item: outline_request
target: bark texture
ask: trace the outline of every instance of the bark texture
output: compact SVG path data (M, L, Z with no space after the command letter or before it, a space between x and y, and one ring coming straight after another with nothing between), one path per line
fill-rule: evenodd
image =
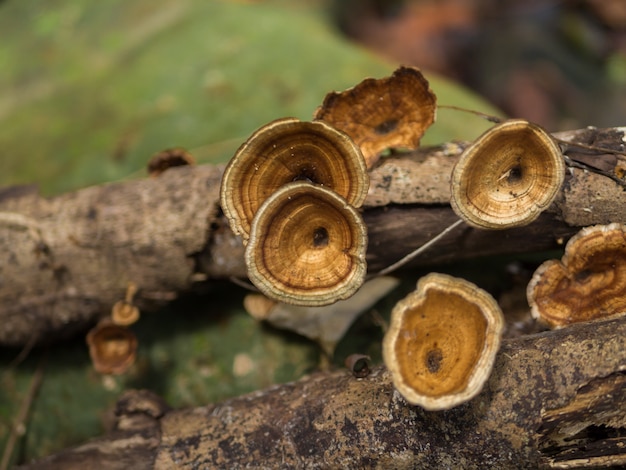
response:
M407 404L394 389L386 368L376 368L367 378L357 379L346 371L320 374L213 405L191 409L171 410L150 392L127 391L118 404L117 431L76 448L66 450L25 467L43 469L99 468L105 470L121 469L222 468L330 468L513 469L605 467L626 465L626 316L619 319L577 325L503 342L492 375L480 394L469 402L448 411L429 412Z
M174 167L157 178L102 185L47 199L39 196L32 188L19 187L0 190L0 250L4 254L0 269L0 345L15 346L59 339L87 326L108 313L115 302L123 298L130 281L140 287L135 302L145 312L204 282L245 276L242 245L230 230L219 208L219 187L223 166ZM626 172L623 158L607 152L585 150L564 144L564 153L576 166L569 168L565 183L555 203L536 221L528 226L504 231L484 231L462 226L411 263L415 266L494 254L528 252L558 248L582 226L626 221L626 193L623 186L606 176L581 168L579 161L619 178ZM371 172L371 186L363 213L369 232L368 264L371 273L384 268L436 235L456 219L448 203L450 172L465 144L452 143L404 155L387 158ZM603 130L586 129L559 134L560 139L624 151L624 127Z

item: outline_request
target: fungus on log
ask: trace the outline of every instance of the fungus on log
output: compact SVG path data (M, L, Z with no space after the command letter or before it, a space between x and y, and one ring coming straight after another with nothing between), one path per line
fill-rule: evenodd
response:
M367 269L365 257L367 246L367 229L359 213L340 196L323 187L301 181L288 184L272 194L260 207L252 222L249 241L244 254L249 278L260 291L272 299L289 304L315 306L327 305L353 295L363 283Z
M245 244L248 240L253 219L257 211L266 199L284 185L296 181L305 181L322 186L342 196L350 204L355 207L361 206L367 194L369 181L364 159L359 149L347 135L322 122L306 122L291 117L273 121L259 129L242 144L225 169L221 185L221 206L234 233L242 236Z
M504 327L504 319L500 308L491 295L466 280L438 273L431 273L419 279L416 290L396 304L392 312L391 323L383 342L383 355L386 366L390 370L394 386L408 402L430 410L441 410L454 407L471 399L479 393L491 372Z
M322 104L314 114L314 119L324 121L349 135L360 148L367 163L367 168L372 168L379 160L381 153L391 148L414 149L418 147L422 136L435 119L436 109L436 96L429 87L429 83L420 71L413 67L400 67L391 76L380 79L368 78L355 86L342 92L332 92L327 94Z
M451 183L451 203L453 210L469 224L477 228L502 229L525 225L536 219L554 200L563 182L565 174L565 164L560 149L551 136L540 127L525 120L508 120L489 129L462 153L452 172Z
M607 225L599 225L586 227L568 241L563 258L559 260L548 260L537 269L528 285L527 296L532 315L553 327L561 327L577 322L588 321L611 316L626 314L626 225L614 223Z

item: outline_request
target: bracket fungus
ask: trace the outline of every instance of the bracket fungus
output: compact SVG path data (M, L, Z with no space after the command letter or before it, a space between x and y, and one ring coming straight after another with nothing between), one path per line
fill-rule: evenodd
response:
M469 224L477 228L492 229L502 229L526 225L536 219L554 200L563 182L565 174L565 165L560 149L551 136L540 127L525 120L508 120L489 129L465 150L452 171L451 184L451 204L454 211Z
M390 327L383 340L383 359L390 372L395 387L409 403L431 410L448 409L470 400L479 393L490 374L499 347L504 324L502 313L497 303L489 294L468 281L442 274L431 273L418 281L416 290L399 302L392 311Z
M147 167L148 172L151 177L157 177L170 168L178 166L194 165L195 161L194 157L189 152L182 148L170 148L157 153L152 156L149 161Z
M429 87L429 83L417 68L404 66L397 69L391 76L380 79L369 78L349 89L342 92L332 92L327 94L322 104L315 112L314 119L325 121L349 135L360 147L369 168L373 167L383 151L392 148L417 148L424 133L435 120L436 108L436 96Z
M253 217L263 202L280 187L293 181L307 181L327 188L342 196L351 206L358 207L364 202L369 186L369 178L363 157L359 149L349 136L322 122L309 122L291 118L276 120L260 128L242 144L228 164L223 175L221 189L221 206L234 233L242 236L247 244Z
M105 374L123 374L136 360L137 340L133 332L127 328L113 323L109 319L105 319L88 332L86 339L89 349L89 353L95 370L100 373Z
M562 327L576 322L589 321L626 313L626 225L614 223L607 225L598 225L584 228L567 242L564 255L561 260L547 260L535 272L527 288L527 297L533 317L541 320L552 327Z
M245 253L245 260L250 281L263 293L272 299L291 304L313 306L326 305L351 296L363 283L366 272L367 229L359 213L340 196L323 187L300 181L285 185L273 194L262 204L252 222L250 237Z

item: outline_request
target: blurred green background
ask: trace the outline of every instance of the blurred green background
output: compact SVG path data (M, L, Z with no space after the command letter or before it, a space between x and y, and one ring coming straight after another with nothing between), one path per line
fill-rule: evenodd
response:
M308 120L327 92L349 88L368 76L382 77L390 74L403 60L348 39L335 26L345 20L351 2L334 1L109 0L101 3L83 0L5 0L0 3L0 186L36 183L45 196L103 182L144 177L146 161L154 153L175 145L189 149L200 163L226 162L244 139L267 121L289 115ZM0 350L0 448L4 448L36 370L43 370L43 381L31 406L25 430L11 450L11 462L26 462L103 433L110 421L110 409L121 392L131 387L148 388L163 396L173 406L197 406L297 378L316 369L322 361L318 345L295 334L274 329L249 317L242 308L243 290L235 286L216 284L207 293L187 295L159 312L144 315L133 328L139 339L138 363L123 377L101 376L92 370L83 337L42 349L33 349L23 361L18 350ZM386 320L394 303L413 287L422 271L408 274L400 287L357 320L337 349L331 364L341 366L346 355L356 352L367 353L380 362L381 319ZM440 109L437 123L429 130L422 143L431 144L456 139L473 139L489 126L486 122L463 113ZM499 111L456 82L425 71L440 102L490 113ZM469 278L492 291L500 288L507 260L497 260L490 272L483 261L478 271L472 264L438 269Z
M177 145L191 150L201 163L225 162L240 143L255 129L275 118L287 116L309 119L328 91L346 89L368 76L386 76L397 66L349 43L330 28L322 5L314 2L235 2L180 0L109 1L96 4L85 1L53 0L48 2L8 0L1 5L0 26L4 40L0 41L0 134L0 185L37 183L46 195L100 182L143 175L145 163L152 153ZM447 120L429 133L429 143L450 138L472 138L485 124L462 116L462 120ZM444 80L431 77L440 101L481 108L480 102Z

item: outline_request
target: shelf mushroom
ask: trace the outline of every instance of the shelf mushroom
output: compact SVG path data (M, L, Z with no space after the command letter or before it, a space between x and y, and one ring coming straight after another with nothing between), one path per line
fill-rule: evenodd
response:
M525 120L508 120L489 129L465 150L452 171L451 184L451 204L454 211L469 224L477 228L490 229L502 229L526 225L536 219L554 200L564 180L565 170L564 162L560 149L551 136L540 127Z
M418 281L416 290L399 302L392 311L390 327L383 340L383 359L390 372L394 386L409 403L431 410L448 409L470 400L479 393L490 374L499 347L504 324L503 315L497 303L489 294L468 281L443 274L431 273Z
M561 260L547 260L535 272L527 288L527 297L533 317L541 320L554 328L560 328L576 322L589 321L626 313L626 226L616 223L605 225L598 225L584 228L567 242L564 255Z
M249 236L252 219L263 202L280 187L294 181L307 181L331 190L343 197L353 207L361 206L366 197L369 186L369 178L362 154L350 137L323 122L309 122L291 118L274 120L258 130L242 144L228 164L223 175L220 195L222 208L234 233L242 236L245 245Z
M394 71L391 76L380 79L369 78L349 89L342 92L332 92L327 94L322 104L315 112L314 119L325 121L349 135L360 147L369 168L373 167L383 151L392 148L417 148L421 138L430 125L435 121L436 107L436 96L429 87L429 83L417 68L403 66Z
M100 373L105 374L123 374L136 360L137 340L133 332L125 327L112 323L110 319L104 319L88 332L86 339L89 349L89 353L95 370Z
M252 222L249 241L245 253L245 260L250 280L261 292L272 299L295 305L317 306L326 305L351 296L363 283L366 272L367 229L359 213L340 196L323 187L301 181L287 184L271 195L259 208Z

